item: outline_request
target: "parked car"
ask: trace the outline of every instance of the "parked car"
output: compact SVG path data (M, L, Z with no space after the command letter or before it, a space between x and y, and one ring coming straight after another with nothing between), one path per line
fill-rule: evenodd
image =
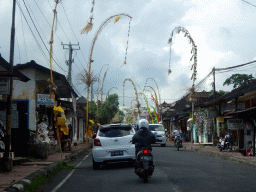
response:
M155 134L156 140L156 144L160 144L162 146L166 146L166 136L165 132L167 131L162 124L149 124L149 130Z
M135 155L135 146L132 142L132 138L135 133L135 131L131 124L125 123L121 123L119 124L111 124L101 125L98 130L97 135L94 136L94 139L92 151L92 155L93 169L96 170L100 168L101 164L105 164L111 162L128 161L132 161L132 162L136 160Z

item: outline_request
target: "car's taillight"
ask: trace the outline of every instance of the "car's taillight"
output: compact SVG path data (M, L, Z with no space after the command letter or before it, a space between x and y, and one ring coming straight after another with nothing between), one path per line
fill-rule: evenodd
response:
M97 138L95 138L94 141L94 146L101 146L101 143L99 139Z
M143 154L146 155L148 155L148 150L143 150Z

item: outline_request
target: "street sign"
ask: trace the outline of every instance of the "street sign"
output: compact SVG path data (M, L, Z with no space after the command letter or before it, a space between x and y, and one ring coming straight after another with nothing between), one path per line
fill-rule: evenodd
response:
M10 84L9 85L10 82L10 78L6 77L0 77L0 95L9 95L9 94L10 88L9 90Z
M207 118L216 118L218 115L218 111L217 110L209 109L207 111Z
M244 128L243 125L243 120L241 119L228 119L227 121L227 125L229 130L239 130Z
M50 94L37 94L37 104L40 105L52 105L53 107L53 99Z

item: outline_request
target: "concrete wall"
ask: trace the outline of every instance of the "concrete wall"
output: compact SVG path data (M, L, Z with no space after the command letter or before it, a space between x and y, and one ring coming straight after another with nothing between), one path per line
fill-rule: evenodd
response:
M30 81L26 82L15 80L13 86L14 84L13 99L16 100L29 100L29 129L32 130L36 131L36 118L35 114L36 108L36 90L35 73L35 69L21 69L20 71L25 75L31 79Z

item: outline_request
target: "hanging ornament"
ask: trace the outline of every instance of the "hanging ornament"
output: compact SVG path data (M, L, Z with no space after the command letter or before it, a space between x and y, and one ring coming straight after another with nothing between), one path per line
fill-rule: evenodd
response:
M116 16L115 21L114 19L114 23L118 22L118 20L119 20L121 16Z
M84 33L88 34L88 31L89 33L92 29L93 25L92 20L94 18L90 17L90 21L87 23L86 27L81 30L81 34L85 34Z
M93 25L92 21L94 18L93 17L94 3L95 0L92 1L92 6L91 13L92 13L91 17L90 17L88 22L87 23L86 27L81 30L81 34L85 34L83 33L88 34L88 31L89 33L92 29Z

